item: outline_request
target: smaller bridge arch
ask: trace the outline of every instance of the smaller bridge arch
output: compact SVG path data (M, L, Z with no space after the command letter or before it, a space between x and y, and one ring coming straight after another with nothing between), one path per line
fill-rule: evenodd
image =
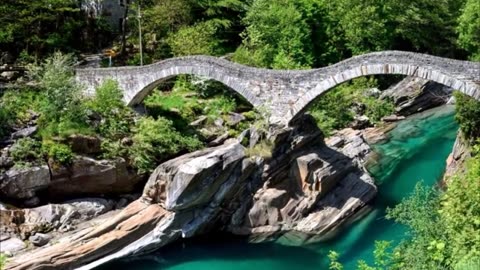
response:
M248 67L219 58L206 56L190 56L169 59L145 66L90 69L76 69L76 79L87 86L87 92L91 94L95 88L108 78L118 81L120 86L123 90L125 102L130 105L138 104L161 82L171 77L183 74L202 76L218 81L229 87L242 96L255 107L263 106L268 108L275 120L286 124L306 109L311 102L337 85L355 78L363 76L385 74L397 74L418 77L433 81L451 87L480 100L480 62L463 61L410 52L394 51L382 51L356 56L327 67L309 70L273 70Z

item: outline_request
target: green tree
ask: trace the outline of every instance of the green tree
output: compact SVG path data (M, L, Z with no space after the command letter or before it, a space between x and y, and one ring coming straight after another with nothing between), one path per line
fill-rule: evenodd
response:
M218 28L212 21L207 21L198 23L192 26L185 26L180 28L178 32L172 34L167 38L167 42L171 49L174 56L191 55L196 55L200 54L207 55L221 55L223 51L220 45L221 41L216 38L216 35Z
M20 0L4 0L0 2L0 17L3 21L0 25L0 44L5 48L17 54L24 49L28 52L33 54L38 58L42 53L51 52L55 49L70 50L78 47L80 36L80 30L84 22L82 18L77 0L40 0L36 1Z
M480 102L471 97L456 91L454 95L456 100L456 111L455 118L460 125L460 129L461 129L466 138L472 142L479 138L480 138Z
M75 133L91 133L91 129L87 125L87 117L83 99L83 94L82 87L75 80L73 73L73 59L68 55L64 55L57 52L51 57L46 59L42 64L32 67L29 73L38 83L41 93L44 97L39 109L40 115L39 122L40 130L40 134L46 139L58 136L65 137Z
M392 16L395 33L399 42L396 46L405 47L400 44L408 42L413 50L424 52L425 51L437 55L446 55L451 56L455 49L455 35L456 18L459 14L460 4L464 0L427 0L423 1L409 0L401 1L389 0L389 5ZM431 33L442 33L437 35Z
M133 144L130 151L132 164L138 169L139 173L147 173L152 171L160 162L186 151L190 151L198 149L201 145L201 142L195 137L186 137L174 129L172 121L171 121L161 117L154 119L150 117L146 117L141 119L134 128Z
M254 0L244 19L246 29L243 35L244 39L243 44L237 51L233 59L242 63L263 67L283 69L290 68L295 69L309 67L313 64L313 60L310 28L300 9L296 4L296 1L288 0L271 1L265 0Z
M340 1L324 1L324 5L328 8L329 16L334 19L344 36L347 48L355 55L373 51L388 49L393 38L391 28L389 24L389 11L388 6L383 1L369 0L344 0Z
M470 53L472 60L480 61L480 2L476 0L467 0L465 5L459 18L459 23L457 29L459 35L458 40L459 45Z

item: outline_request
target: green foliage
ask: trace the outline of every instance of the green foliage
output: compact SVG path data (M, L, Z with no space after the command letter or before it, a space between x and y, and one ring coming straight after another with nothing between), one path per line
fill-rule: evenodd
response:
M342 35L343 35L348 49L354 54L360 54L372 51L382 50L388 48L392 39L392 31L387 27L388 19L385 1L344 0L332 2L328 1L324 1L324 5L328 7L328 16L337 21Z
M337 252L333 251L330 251L328 255L328 257L330 261L329 270L343 270L343 267L339 261L338 263L339 256L340 256Z
M404 242L396 248L395 252L397 264L402 269L416 269L420 266L425 269L437 269L445 263L446 254L447 255L444 244L447 240L445 233L445 224L438 214L440 199L438 191L434 189L426 187L418 183L412 195L394 208L388 210L387 218L394 219L398 223L406 225L408 229L408 234L411 239Z
M0 253L0 270L3 270L5 266L7 261L7 257L2 253Z
M28 165L34 163L38 161L42 158L41 143L31 138L21 138L15 142L10 150L10 153L13 159L16 164L21 164Z
M228 97L218 96L220 97L210 99L207 104L204 108L203 110L203 114L208 116L210 119L214 119L219 117L230 112L234 112L236 108L237 107L234 99Z
M461 130L467 139L473 142L476 138L480 138L480 102L460 92L455 92L454 96L456 101L456 110L455 119L459 124Z
M82 36L77 33L85 26L85 20L78 6L78 2L73 0L40 0L36 1L22 0L2 0L0 3L0 17L3 21L0 25L0 46L16 54L25 49L34 54L37 59L42 54L58 50L71 51L75 48L80 48Z
M480 201L480 156L475 156L468 161L465 172L459 173L451 179L447 188L443 193L435 189L425 187L418 183L412 195L394 208L387 210L387 218L393 219L397 222L408 227L408 237L392 251L388 251L390 243L382 242L377 243L374 254L375 260L375 267L371 267L363 262L359 262L359 269L400 269L404 270L429 269L477 269L480 264L480 209L477 205Z
M42 102L43 96L39 92L28 88L20 88L22 89L7 90L0 98L0 137L7 135L11 131L12 127L23 126L33 117L32 113L38 110L43 101Z
M480 2L476 0L467 0L463 9L461 15L458 19L459 23L457 29L459 35L458 40L459 45L470 53L472 60L480 61Z
M480 209L479 205L480 201L480 156L477 156L468 161L466 168L466 172L458 174L450 181L448 188L441 200L441 206L439 211L440 219L444 223L445 229L442 233L446 239L443 243L449 245L444 247L448 252L445 260L448 266L452 266L469 262L480 260Z
M180 122L190 122L196 119L194 118L201 113L203 109L196 96L185 97L186 94L179 91L174 91L166 93L159 91L155 91L145 99L144 103L146 107L149 114L155 117L166 116L178 121L174 124L180 124Z
M261 157L267 159L271 158L272 156L272 152L274 147L274 143L268 140L264 139L258 143L251 148L246 148L245 153L246 157Z
M104 137L113 140L121 139L127 136L130 132L130 128L133 124L134 120L134 112L124 103L122 91L118 88L118 83L112 80L106 80L101 86L96 89L95 97L87 105L91 110L99 114L102 120L96 128L97 132Z
M42 151L44 152L48 159L50 159L59 164L64 165L69 165L73 162L74 155L70 147L69 146L64 144L51 141L47 141L42 144Z
M106 80L101 86L96 89L95 96L93 99L88 101L87 106L90 110L96 113L100 116L101 120L98 124L94 125L96 133L103 137L101 146L103 151L102 157L106 158L114 158L128 155L127 154L127 146L122 144L121 140L131 135L131 129L134 125L134 112L124 103L122 91L118 86L118 83L112 80Z
M218 28L212 21L208 21L204 22L200 22L192 26L185 26L180 28L178 32L172 34L167 38L167 42L171 49L174 56L193 55L221 55L223 52L219 42L221 41L214 37L218 29Z
M161 117L156 120L150 117L146 117L139 121L134 129L133 144L130 152L133 165L138 169L139 173L147 173L152 171L158 164L158 163L167 159L184 151L192 151L198 149L202 146L201 142L195 137L187 137L175 130L171 121Z
M385 100L380 100L374 97L368 95L363 91L377 86L377 81L373 79L359 78L338 86L328 92L313 102L309 110L310 114L315 118L320 129L328 136L332 134L333 130L347 127L354 119L355 113L349 109L353 107L357 104L361 104L365 106L365 111L362 113L367 116L373 124L378 123L384 117L393 113L395 108L392 102Z
M383 270L390 269L395 267L395 265L392 265L391 257L391 253L389 250L391 246L391 243L387 241L376 241L375 243L374 256L374 265L376 266L369 266L366 262L362 260L358 261L358 264L357 269L360 270Z
M56 136L65 137L76 133L91 134L92 132L88 126L86 120L86 111L82 98L82 88L75 80L73 74L73 61L70 56L59 53L54 53L52 57L48 58L41 64L30 68L30 74L38 83L44 97L40 106L39 111L41 115L39 119L40 134L44 138L48 139Z
M360 99L360 103L365 104L366 108L365 115L369 118L371 122L376 123L380 122L383 117L393 114L395 110L395 106L392 102L384 100L380 100L374 97L368 96L362 96Z
M254 0L244 19L246 29L243 35L244 39L243 44L235 53L234 60L241 63L263 67L282 69L295 69L308 67L312 65L312 47L310 42L311 36L310 29L299 7L295 3L297 1L285 0L278 1L258 0Z

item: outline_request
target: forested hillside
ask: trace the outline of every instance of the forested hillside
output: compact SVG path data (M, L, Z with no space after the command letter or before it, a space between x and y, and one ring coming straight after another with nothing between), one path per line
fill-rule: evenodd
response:
M2 20L0 27L0 44L3 52L10 52L14 58L44 57L55 50L66 52L92 52L111 46L125 52L121 46L135 46L135 53L138 49L138 4L141 8L141 22L143 30L146 63L174 56L196 54L221 55L234 52L232 59L245 64L273 68L303 68L325 66L350 56L373 51L392 49L405 50L463 59L478 59L480 47L478 39L480 34L479 3L475 0L453 0L399 1L393 0L371 1L349 0L328 1L322 0L218 0L153 0L133 1L127 12L126 41L123 45L118 29L110 27L101 15L93 12L88 4L103 1L49 0L30 1L20 0L7 0L0 2L0 13ZM136 64L134 52L129 52L133 55L123 56L129 63Z

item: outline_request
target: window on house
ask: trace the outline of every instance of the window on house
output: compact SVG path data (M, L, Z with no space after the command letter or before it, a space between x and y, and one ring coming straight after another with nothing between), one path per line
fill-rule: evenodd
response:
M124 5L125 7L124 3L124 0L119 0L119 5L123 7Z

